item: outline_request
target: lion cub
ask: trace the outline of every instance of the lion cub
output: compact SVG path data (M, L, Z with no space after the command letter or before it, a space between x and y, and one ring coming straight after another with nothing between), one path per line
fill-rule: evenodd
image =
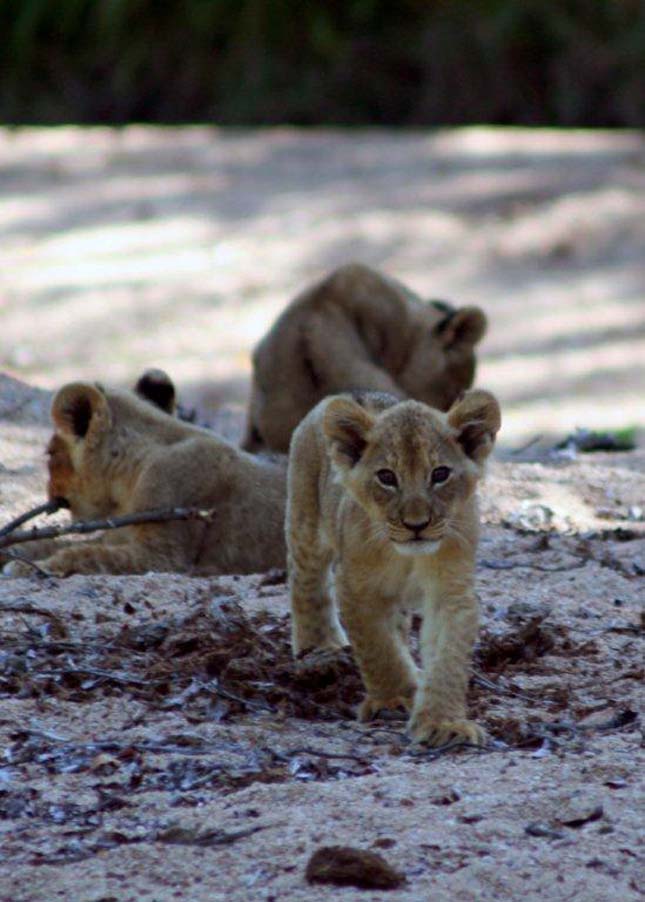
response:
M287 475L284 466L245 453L203 429L169 416L175 408L175 387L163 371L148 371L139 379L134 392L106 389L97 384L77 382L65 385L54 397L51 413L56 429L49 444L49 497L63 500L75 519L92 519L123 515L154 508L191 507L216 510L212 521L177 521L135 525L108 532L100 538L85 542L55 542L57 549L38 562L49 573L64 576L75 573L137 573L149 571L189 571L196 574L247 573L285 566L284 519ZM14 561L4 569L10 575L24 575L33 571L24 562Z
M425 302L400 283L362 264L347 264L295 297L254 351L253 374L247 429L243 447L253 452L265 446L286 453L293 430L312 407L326 396L353 390L385 391L399 398L412 397L445 411L461 392L472 385L475 368L474 348L486 331L486 317L476 306L456 309L441 301Z
M403 705L411 711L407 731L416 740L438 745L455 738L481 743L484 734L480 727L466 719L466 694L470 658L478 627L478 613L473 584L478 533L478 516L475 488L501 423L498 402L487 391L469 390L445 414L416 401L402 401L380 394L334 396L321 402L294 432L288 470L287 549L293 626L292 641L295 656L312 649L333 649L345 645L347 631L367 692L359 710L359 719L367 720L382 708ZM405 641L406 611L420 606L423 617L421 644L423 671L419 674ZM327 587L330 566L343 627Z

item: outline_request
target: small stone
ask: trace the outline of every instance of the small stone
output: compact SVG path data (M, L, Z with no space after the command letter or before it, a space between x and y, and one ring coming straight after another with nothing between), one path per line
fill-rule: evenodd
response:
M376 848L387 849L391 848L396 844L396 840L390 837L380 837L374 841L373 846Z
M525 831L528 835L538 837L543 837L555 839L560 839L564 837L563 833L555 829L549 824L538 822L532 822L526 826Z
M367 850L341 846L323 846L315 851L310 858L306 868L305 877L311 883L326 883L341 886L353 886L366 889L395 889L406 883L406 877L392 868L382 856Z
M612 789L619 789L626 788L628 785L627 781L621 778L614 778L609 780L605 781L604 785Z
M529 501L524 501L519 510L515 511L508 519L510 525L516 528L532 532L547 530L552 527L554 519L554 511L546 505L533 503Z
M476 812L467 812L459 815L458 819L461 823L468 824L472 824L477 823L484 819L484 815L480 813Z
M589 799L572 797L558 815L558 822L566 827L576 828L580 827L587 823L600 819L604 813L603 805L595 799Z

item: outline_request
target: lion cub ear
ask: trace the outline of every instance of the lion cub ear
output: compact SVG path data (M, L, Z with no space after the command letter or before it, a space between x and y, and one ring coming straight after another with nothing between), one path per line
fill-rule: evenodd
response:
M487 319L485 314L479 307L465 307L457 309L454 313L450 313L435 327L435 331L445 349L456 349L462 347L472 347L482 339L487 329Z
M456 438L466 455L477 463L482 463L490 453L493 447L496 435L501 425L501 414L498 402L491 393L481 390L473 390L464 392L447 413L448 422L457 432Z
M60 433L79 438L88 438L90 433L94 436L109 428L111 424L111 415L106 396L97 386L87 383L78 382L65 385L58 391L53 400L51 413L54 422Z
M176 406L176 393L174 384L166 372L160 369L147 369L139 378L133 391L142 398L150 402L168 414L174 414Z
M323 431L331 453L332 459L336 465L343 469L350 469L359 461L367 444L367 436L374 422L373 417L359 404L350 398L338 397L328 402L323 415Z

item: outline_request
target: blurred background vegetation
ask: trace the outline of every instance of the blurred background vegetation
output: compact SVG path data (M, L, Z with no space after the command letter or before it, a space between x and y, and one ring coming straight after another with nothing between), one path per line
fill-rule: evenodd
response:
M645 0L182 0L1 0L0 11L1 52L0 117L5 123L213 122L223 124L377 124L426 125L482 122L502 124L584 126L643 126L645 122Z

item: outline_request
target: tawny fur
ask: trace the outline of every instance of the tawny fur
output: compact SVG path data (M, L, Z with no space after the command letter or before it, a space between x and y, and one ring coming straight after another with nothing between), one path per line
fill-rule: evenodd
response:
M382 708L404 706L410 711L408 730L413 739L438 745L455 738L481 742L484 731L466 718L466 693L472 649L478 628L478 613L474 590L475 555L478 537L478 517L475 488L501 422L498 403L487 391L469 391L445 413L415 401L402 401L384 395L338 396L324 400L302 422L293 436L288 472L287 545L293 628L293 652L297 656L311 650L338 648L346 644L346 630L366 688L366 697L359 710L359 719L367 719ZM418 673L406 643L403 613L418 608L424 617L421 637L422 673ZM333 589L330 593L330 570L333 566Z
M59 549L37 562L49 573L64 576L74 573L139 573L151 570L190 572L194 574L247 573L285 566L284 518L286 487L286 467L243 452L207 431L181 421L164 412L174 410L174 388L165 374L152 370L137 382L136 393L103 388L89 383L69 383L56 394L52 408L55 431L49 445L49 497L64 499L74 519L93 519L124 515L149 509L181 506L215 510L214 521L180 521L124 527L89 542L57 542ZM14 560L4 570L11 575L23 575L34 571L25 564Z
M445 411L461 392L472 385L475 369L475 346L486 330L486 315L477 307L453 308L443 302L425 302L399 282L361 264L343 266L295 298L257 346L253 356L253 376L247 428L243 446L252 452L264 447L287 452L292 433L302 418L324 397L350 390L385 391L399 398L413 398Z

